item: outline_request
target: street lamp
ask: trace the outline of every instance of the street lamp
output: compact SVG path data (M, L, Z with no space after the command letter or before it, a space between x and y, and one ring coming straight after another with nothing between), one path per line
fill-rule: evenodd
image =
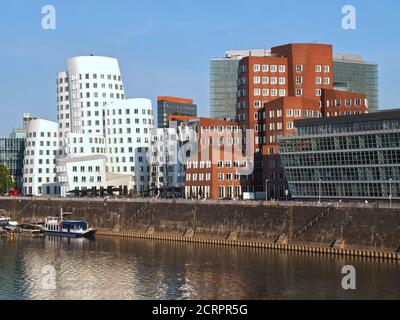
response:
M270 201L269 200L268 189L268 184L269 180L268 179L264 182L266 182L266 202Z
M392 207L392 185L393 179L388 180L390 181L390 193L389 197L390 201L390 207Z
M322 186L321 185L322 179L319 179L319 203L321 203L321 195L322 191L321 188Z

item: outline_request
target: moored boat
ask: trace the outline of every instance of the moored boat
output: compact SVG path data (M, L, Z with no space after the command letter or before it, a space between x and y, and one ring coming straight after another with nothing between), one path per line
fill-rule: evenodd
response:
M61 211L60 217L49 217L45 220L44 229L44 234L49 235L66 237L83 238L81 237L89 238L93 238L96 233L96 229L90 228L88 223L83 220L65 220L64 217L66 215L72 215L69 213L64 213Z
M11 218L4 216L0 216L0 228L1 228L7 231L16 231L17 228L19 224L15 221L12 221Z
M34 224L22 224L18 226L18 233L32 235L39 235L44 233L44 231L43 226L38 225Z

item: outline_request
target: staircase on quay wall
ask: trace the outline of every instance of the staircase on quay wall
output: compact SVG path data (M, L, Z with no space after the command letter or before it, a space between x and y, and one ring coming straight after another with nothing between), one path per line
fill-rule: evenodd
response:
M299 238L306 232L321 220L332 212L335 208L332 206L331 206L327 208L322 212L315 218L304 226L302 229L298 230L294 236L294 239L298 239Z

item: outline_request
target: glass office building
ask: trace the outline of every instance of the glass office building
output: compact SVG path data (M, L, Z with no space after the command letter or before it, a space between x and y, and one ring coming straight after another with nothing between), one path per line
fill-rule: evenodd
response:
M17 138L12 137L8 138L0 138L0 163L9 169L10 173L14 180L16 184L18 190L22 191L23 175L24 158L25 146L25 138ZM21 133L22 136L22 130Z
M221 119L235 119L236 113L238 77L239 73L239 63L242 58L238 58L214 59L210 61L210 97L211 117Z
M176 97L158 97L157 102L157 108L158 128L169 128L168 116L172 115L176 115L197 116L197 105L193 103L193 99L188 99Z
M295 123L297 135L279 137L279 148L292 196L301 199L350 199L377 200L400 199L400 110L390 110L376 113L339 117L300 120Z
M335 54L333 63L334 73L334 89L339 90L353 92L360 92L366 94L369 104L369 112L375 112L379 110L378 72L378 65L376 64L365 62L361 56L348 54Z

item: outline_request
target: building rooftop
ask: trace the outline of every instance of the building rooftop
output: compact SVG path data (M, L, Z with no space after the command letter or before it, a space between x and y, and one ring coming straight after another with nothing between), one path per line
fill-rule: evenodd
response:
M330 125L351 124L364 122L379 121L391 120L400 121L400 109L394 109L390 110L386 110L373 113L362 114L342 116L332 117L315 118L296 120L295 123L295 127L300 128L298 127L317 126Z
M189 104L193 104L193 99L189 99L185 98L170 96L159 96L158 98L157 96L157 101L164 101L176 103Z

